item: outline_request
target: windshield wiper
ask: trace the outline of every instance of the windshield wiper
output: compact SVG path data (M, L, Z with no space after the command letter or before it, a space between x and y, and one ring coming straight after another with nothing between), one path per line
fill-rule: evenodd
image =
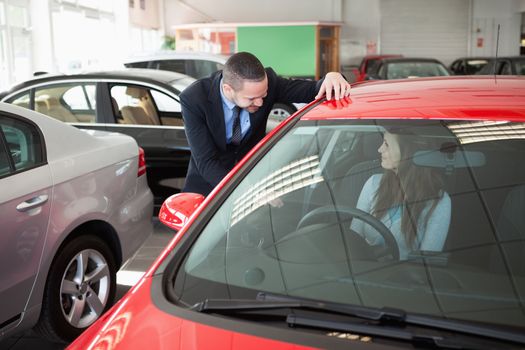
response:
M390 308L374 308L355 305L348 305L336 303L315 301L307 299L263 293L259 293L256 299L207 299L192 306L193 310L201 312L229 314L233 312L248 312L277 309L299 309L325 312L353 317L364 320L375 321L375 323L357 323L326 320L315 317L308 317L291 313L287 315L286 322L290 327L302 326L351 332L356 332L379 336L389 337L406 341L430 343L440 347L462 347L456 338L452 340L443 337L418 334L401 329L400 326L412 325L453 332L460 333L522 344L525 344L525 334L517 332L470 323L422 315L410 314L398 309ZM472 348L471 342L468 347Z
M296 309L309 309L334 313L375 321L399 321L404 322L405 314L400 310L384 308L380 309L376 309L357 306L353 306L341 305L333 303L319 302L296 298L280 297L260 292L256 299L252 300L248 299L207 299L192 306L191 309L200 312L237 311L246 311L289 308Z

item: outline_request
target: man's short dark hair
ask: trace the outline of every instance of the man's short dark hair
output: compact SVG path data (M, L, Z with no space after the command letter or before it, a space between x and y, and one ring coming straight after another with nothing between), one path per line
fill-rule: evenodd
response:
M244 79L245 80L254 81L256 82L264 80L266 73L263 66L256 56L247 52L240 52L231 56L227 61L223 69L223 82L231 86L236 91L242 89Z

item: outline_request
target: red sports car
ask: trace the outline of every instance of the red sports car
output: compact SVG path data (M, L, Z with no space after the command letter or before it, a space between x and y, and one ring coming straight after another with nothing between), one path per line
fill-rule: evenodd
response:
M431 347L482 349L524 348L525 344L525 119L525 79L513 77L450 77L359 84L352 90L350 99L338 101L316 100L285 121L244 158L208 197L186 193L174 195L164 203L159 219L179 232L144 277L106 314L70 345L70 349L297 349L309 348L380 349Z

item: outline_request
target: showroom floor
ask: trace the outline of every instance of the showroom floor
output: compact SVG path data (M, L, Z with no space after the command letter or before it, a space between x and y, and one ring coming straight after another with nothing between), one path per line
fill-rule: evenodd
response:
M134 257L127 262L119 272L117 278L117 299L123 296L127 291L140 277L142 273L146 271L173 236L173 232L160 223L157 218L154 218L154 232L137 252ZM56 350L65 348L63 344L58 345L44 340L30 330L26 333L8 338L0 342L0 350L25 350L29 349L50 350Z

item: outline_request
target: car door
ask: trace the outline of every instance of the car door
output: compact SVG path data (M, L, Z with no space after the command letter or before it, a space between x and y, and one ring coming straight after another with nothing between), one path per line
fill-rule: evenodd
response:
M52 195L52 179L50 170L45 158L45 144L42 135L37 126L28 120L9 114L0 112L0 189L0 222L2 226L0 233L0 325L8 326L19 319L25 307L37 275L48 226Z
M147 171L148 184L154 195L155 209L159 209L163 201L172 194L180 192L183 186L189 162L190 152L184 130L180 104L173 94L149 85L132 82L109 82L106 87L108 95L99 94L99 103L96 114L103 114L102 110L103 106L110 105L109 112L104 113L107 119L105 124L108 131L120 132L134 137L145 152Z

